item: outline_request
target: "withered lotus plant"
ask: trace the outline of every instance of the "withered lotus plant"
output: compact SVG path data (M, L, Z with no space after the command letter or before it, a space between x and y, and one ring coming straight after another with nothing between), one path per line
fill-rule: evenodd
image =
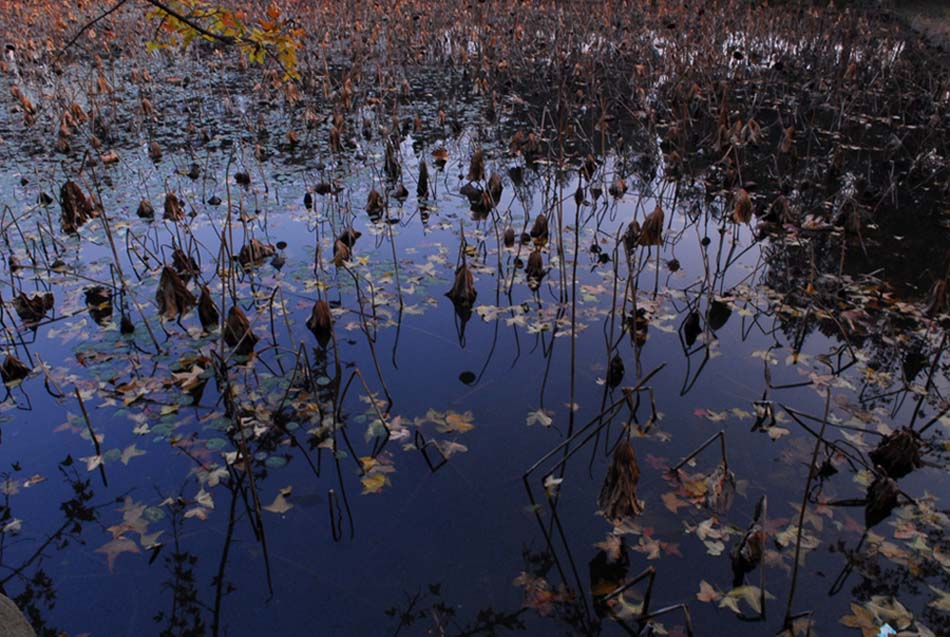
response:
M923 465L921 449L922 441L917 431L908 427L902 427L885 436L869 454L870 459L879 466L892 478L897 479L902 478Z
M349 261L351 257L351 249L349 245L341 239L339 237L334 244L334 256L332 261L334 265L338 266L338 267Z
M345 244L347 247L352 248L355 244L356 240L363 234L351 227L346 229L339 235L338 240Z
M171 221L178 221L184 219L184 209L179 199L173 192L166 193L164 204L164 210L163 219Z
M636 220L632 220L627 227L622 238L625 252L628 258L634 253L635 249L639 242L642 231L640 225Z
M396 157L395 148L391 140L387 140L385 148L384 170L389 180L394 183L398 181L401 176L401 167Z
M732 215L733 221L738 224L747 224L751 222L753 212L753 208L751 198L748 192L743 188L738 188L735 194L735 204Z
M219 311L215 303L207 286L202 286L198 304L198 312L200 321L203 329L207 331L212 329L217 326L220 318Z
M611 184L608 189L608 193L615 198L619 198L623 197L627 190L626 183L624 179L618 177Z
M382 195L374 188L369 193L366 206L366 211L375 222L380 216L385 208L385 204Z
M752 522L741 540L733 546L731 553L731 561L734 578L733 587L741 586L746 574L753 570L761 561L765 551L767 536L767 499L764 494L758 501Z
M617 445L612 456L611 462L598 499L598 506L607 520L620 520L640 515L644 509L644 502L637 497L637 489L640 473L633 447L629 440L625 439Z
M487 186L487 191L491 199L493 206L497 206L501 199L504 187L501 176L496 172L492 172L489 178Z
M646 216L644 220L639 238L639 245L644 246L650 246L654 245L661 246L663 243L663 229L665 216L662 207L657 205L653 212Z
M28 328L35 328L54 306L54 298L51 292L29 296L22 292L12 299L13 306L18 315L23 322L24 326Z
M422 198L427 198L429 195L429 176L427 164L424 159L420 163L418 180L417 185L417 197Z
M452 287L446 294L456 307L470 308L476 299L477 293L474 284L473 275L467 265L463 262L456 270L454 281Z
M232 347L237 355L244 356L250 355L259 339L250 328L250 324L245 314L241 308L237 306L231 306L225 323L223 336L228 346Z
M475 206L481 205L482 199L484 192L480 186L470 180L460 188L459 192L468 199L470 205Z
M31 370L26 364L14 355L8 354L0 367L0 377L5 385L9 385L22 380L30 374Z
M542 254L540 248L536 248L529 256L525 272L526 271L527 284L530 290L535 291L539 288L545 274Z
M187 312L196 305L196 299L184 281L172 267L164 265L156 294L156 301L161 315L168 319L175 319Z
M155 163L159 163L163 157L163 153L161 147L156 141L151 141L148 147L148 155L151 160Z
M942 279L936 282L932 287L930 291L930 301L927 310L928 315L933 316L944 313L950 312L950 273Z
M175 270L183 279L187 283L191 278L199 272L199 267L195 258L177 246L172 253L172 266Z
M98 216L98 213L89 197L84 194L82 190L75 182L68 180L62 185L60 193L61 215L61 225L63 232L71 234L76 233L81 226L91 218Z
M622 359L619 354L615 354L610 360L607 371L606 380L608 387L615 388L621 383L625 373L625 367Z
M154 208L150 202L146 199L142 199L139 204L136 213L139 218L146 219L150 220L154 218L155 214Z
M889 517L892 511L899 503L899 489L895 481L882 471L868 487L865 505L865 522L867 530Z
M480 149L473 154L470 164L468 174L468 180L473 181L480 181L485 178L484 155L482 150Z
M102 286L96 285L85 290L85 302L90 315L96 323L102 325L111 320L113 310L112 295L108 288Z
M547 242L549 234L548 218L543 214L539 214L535 219L530 234L531 238L539 245Z
M320 298L316 302L306 323L309 330L313 333L321 347L326 347L331 337L332 331L332 316L330 308L327 302Z
M241 248L238 259L244 269L248 269L252 266L260 263L275 254L275 249L273 245L269 244L264 244L256 238L251 240Z

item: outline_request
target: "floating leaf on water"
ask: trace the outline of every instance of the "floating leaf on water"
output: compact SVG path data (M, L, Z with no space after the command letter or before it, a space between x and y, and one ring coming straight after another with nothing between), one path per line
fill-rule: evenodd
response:
M553 417L553 412L541 409L535 411L529 412L526 421L527 426L531 426L536 423L544 427L550 427L553 422L552 415Z
M229 441L224 438L210 438L205 441L205 447L210 451L219 451L225 448L229 445Z
M96 549L96 552L105 554L107 559L108 568L111 574L114 569L114 564L117 557L121 554L126 552L138 554L140 550L138 546L134 541L123 536L119 536Z
M696 596L699 601L706 602L711 602L718 601L722 598L723 594L705 580L701 580L700 585L700 589Z
M284 514L294 507L289 501L292 491L292 486L287 486L280 490L271 504L263 506L262 509L275 514Z
M266 458L265 465L270 468L274 468L274 469L283 467L288 463L287 459L283 456L273 455Z

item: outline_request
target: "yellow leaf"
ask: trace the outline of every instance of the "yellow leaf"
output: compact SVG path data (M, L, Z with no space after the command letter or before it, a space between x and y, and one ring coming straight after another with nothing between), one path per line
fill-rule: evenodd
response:
M384 487L390 484L389 478L384 473L375 473L364 475L361 480L363 487L362 495L382 492L381 491Z

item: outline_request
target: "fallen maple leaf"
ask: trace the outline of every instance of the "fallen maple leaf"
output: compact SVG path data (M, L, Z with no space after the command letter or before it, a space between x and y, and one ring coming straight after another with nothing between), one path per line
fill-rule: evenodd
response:
M292 486L287 486L279 491L273 502L269 505L261 507L266 511L278 514L283 514L290 510L294 505L286 499L292 494Z
M696 596L699 601L706 602L710 602L719 601L722 597L722 593L715 588L705 580L701 580L700 585L700 589Z
M132 540L121 536L108 542L95 550L106 555L109 572L113 572L114 563L116 558L119 554L127 552L132 553L140 553L139 546Z

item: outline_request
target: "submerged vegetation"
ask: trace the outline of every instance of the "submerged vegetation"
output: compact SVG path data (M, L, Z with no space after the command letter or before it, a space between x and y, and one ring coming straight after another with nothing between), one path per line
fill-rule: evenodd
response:
M748 0L621 2L435 2L136 0L61 3L14 1L5 15L0 124L0 327L3 339L0 465L0 590L19 604L39 635L86 634L423 634L845 635L933 636L950 632L950 553L946 435L950 413L950 61L884 12Z

